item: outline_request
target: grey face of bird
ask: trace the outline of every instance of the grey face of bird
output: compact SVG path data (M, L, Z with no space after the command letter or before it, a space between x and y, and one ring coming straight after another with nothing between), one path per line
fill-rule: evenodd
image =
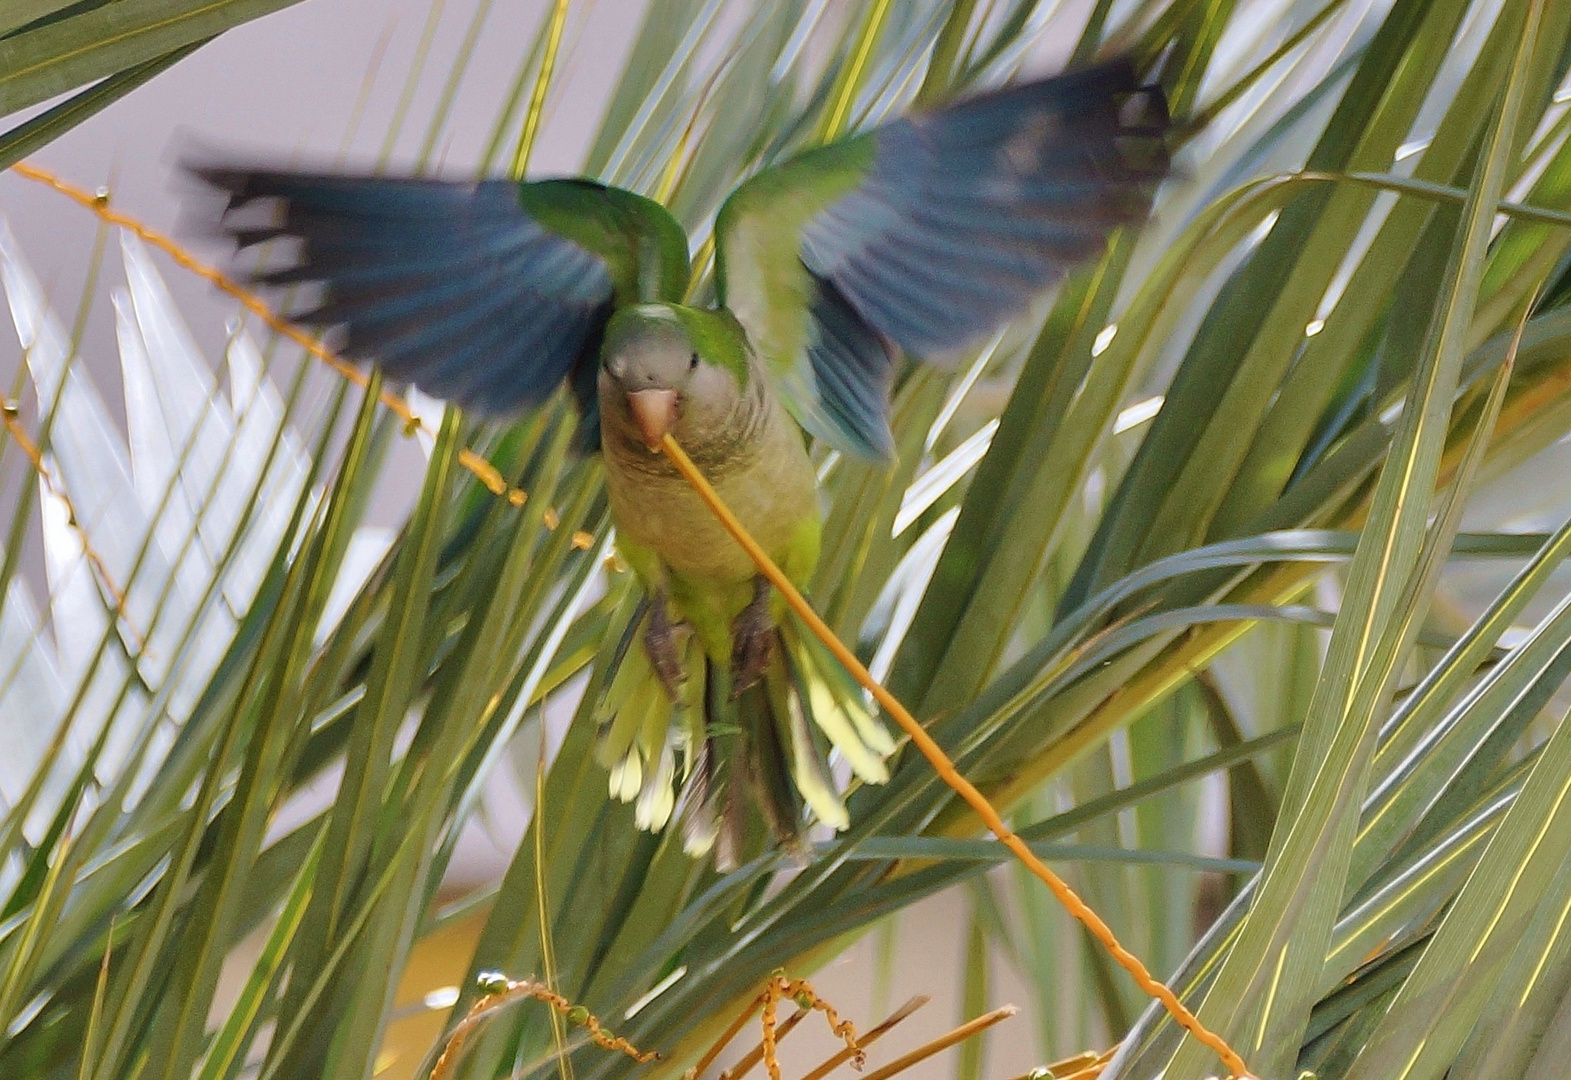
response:
M683 326L673 318L646 317L636 320L623 320L609 332L603 349L598 388L603 411L630 426L650 451L657 451L665 434L689 429L700 433L731 410L737 398L735 378L721 368L705 362Z
M657 450L664 436L674 427L681 413L682 400L692 374L699 367L699 357L681 326L663 321L645 320L636 326L616 328L623 332L607 335L599 379L602 407L609 403L615 413L631 422L650 451Z

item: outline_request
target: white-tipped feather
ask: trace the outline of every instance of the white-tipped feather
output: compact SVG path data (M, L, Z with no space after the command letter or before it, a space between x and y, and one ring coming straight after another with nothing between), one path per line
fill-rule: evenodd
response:
M663 829L670 819L675 806L675 755L672 747L669 743L660 749L655 769L647 775L634 807L634 821L638 828L653 831Z
M825 663L835 663L831 657L820 657L792 624L781 631L808 696L807 706L813 721L842 755L858 777L869 783L885 783L889 776L883 757L893 750L892 739L862 705L859 690L847 681L839 694L831 683L834 673L825 670Z
M801 706L800 698L793 694L789 698L787 730L792 761L792 778L799 793L821 823L836 831L847 829L850 823L848 813L814 742Z
M640 758L631 752L611 767L609 778L609 790L612 797L623 802L631 801L636 797L641 787L643 770Z

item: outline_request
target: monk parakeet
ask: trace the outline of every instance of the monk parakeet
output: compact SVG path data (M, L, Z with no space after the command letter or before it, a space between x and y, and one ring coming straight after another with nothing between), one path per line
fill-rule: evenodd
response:
M658 449L671 433L794 583L805 585L819 556L820 514L808 436L852 456L879 459L892 453L888 396L902 357L937 358L998 328L1076 265L1100 254L1110 231L1143 220L1167 167L1161 90L1141 86L1129 62L1115 61L1050 79L1005 88L895 120L763 169L729 195L715 219L714 308L690 306L688 236L659 203L588 179L458 182L199 165L197 175L229 196L222 221L242 248L284 236L301 241L288 264L257 275L263 284L319 284L321 302L293 318L332 331L343 355L380 364L387 377L482 413L511 414L540 405L566 381L580 411L580 430L601 448L617 547L647 589L648 602L602 703L602 751L613 794L634 802L638 824L657 829L679 812L695 851L756 806L778 836L797 836L806 803L823 823L844 828L847 815L827 764L831 745L864 781L882 781L892 741L826 651L794 626L753 564ZM258 199L273 205L269 218L247 208Z

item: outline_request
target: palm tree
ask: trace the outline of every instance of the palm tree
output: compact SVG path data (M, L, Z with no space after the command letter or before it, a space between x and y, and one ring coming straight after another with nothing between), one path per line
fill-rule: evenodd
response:
M1177 175L1160 196L1155 220L953 372L907 371L895 398L899 465L881 470L819 454L830 522L813 602L1031 845L1060 863L1119 934L1261 1077L1557 1076L1571 973L1568 740L1557 704L1571 624L1552 582L1571 532L1512 533L1465 511L1525 474L1556 499L1534 463L1571 428L1566 269L1568 6L1452 0L1099 3L1073 14L1046 3L652 1L584 171L668 199L701 252L718 199L744 174L819 139L842 98L854 123L1007 79L1048 36L1073 38L1073 63L1119 49L1144 62L1173 102ZM7 413L10 506L0 618L1 758L0 1076L370 1076L386 1041L399 976L417 944L477 910L482 920L451 1022L487 990L482 971L538 977L661 1061L646 1066L592 1045L550 1009L513 1009L467 1039L450 1075L674 1075L690 1065L779 968L806 975L895 912L948 886L970 889L968 999L984 997L990 945L1034 977L1036 1025L1049 1054L1122 1040L1103 1078L1204 1077L1220 1068L1014 869L972 813L908 747L896 752L889 783L851 792L851 825L796 864L758 839L753 859L727 873L636 827L595 761L595 708L637 595L614 565L597 464L572 456L565 403L506 427L436 412L417 503L386 554L358 530L389 444L420 428L385 408L377 381L308 396L321 364L252 317L230 335L222 384L192 347L143 240L126 234L120 318L128 439L123 443L14 241L0 242L0 271L39 410ZM536 797L534 818L501 882L449 904L437 889L488 776L513 767ZM3 100L8 110L136 63L77 96L122 92L196 37L82 68L36 53L58 80ZM550 18L498 117L495 164L552 73ZM1470 602L1442 572L1462 558L1508 560L1506 576ZM118 0L55 10L56 25L95 41L81 13L143 6ZM76 115L52 112L4 145L18 155ZM41 601L22 570L30 537L46 554L48 596ZM43 40L35 23L0 46Z

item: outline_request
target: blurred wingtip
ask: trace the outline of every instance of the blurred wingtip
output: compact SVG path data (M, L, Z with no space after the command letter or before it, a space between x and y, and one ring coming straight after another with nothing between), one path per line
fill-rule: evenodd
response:
M241 209L252 200L248 186L256 167L245 164L242 156L191 136L181 136L179 149L172 155L172 175L180 205L179 232L200 240L228 245L240 250L278 235L277 223L267 214L251 214Z

